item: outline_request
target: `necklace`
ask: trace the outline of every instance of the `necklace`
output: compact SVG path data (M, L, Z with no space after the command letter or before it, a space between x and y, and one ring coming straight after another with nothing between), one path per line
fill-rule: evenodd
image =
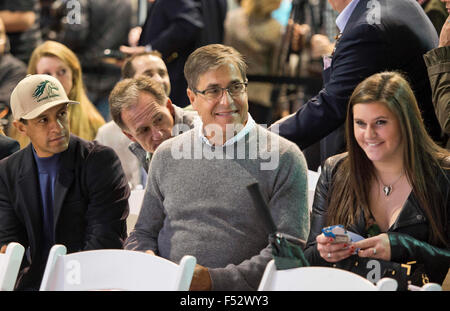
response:
M385 196L387 197L391 194L393 190L393 186L400 180L403 175L403 171L400 175L393 183L389 185L385 185L383 181L382 181L380 177L379 179L382 185L382 189Z

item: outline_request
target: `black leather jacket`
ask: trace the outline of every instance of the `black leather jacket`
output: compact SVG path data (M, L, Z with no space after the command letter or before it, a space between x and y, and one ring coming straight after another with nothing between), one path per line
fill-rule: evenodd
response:
M423 265L430 282L442 283L450 267L450 248L445 249L436 247L426 242L428 239L428 223L425 215L413 193L411 193L395 223L391 226L387 232L390 241L391 249L391 262L404 263L415 261ZM343 159L347 157L347 153L343 153L329 158L325 163L324 167L316 187L311 220L310 232L305 250L305 255L312 265L333 266L345 269L352 266L356 260L361 261L362 259L355 255L339 262L334 265L321 258L316 245L316 236L321 234L321 229L326 226L326 214L328 206L327 202L332 178ZM440 174L440 183L445 197L444 201L447 207L447 224L446 229L447 241L450 241L450 198L449 194L450 190L450 170L446 173L446 177ZM347 229L367 238L364 215L361 216L357 223L352 225Z

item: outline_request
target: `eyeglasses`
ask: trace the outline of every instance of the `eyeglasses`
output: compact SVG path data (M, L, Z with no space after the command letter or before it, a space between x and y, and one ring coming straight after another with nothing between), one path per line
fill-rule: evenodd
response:
M232 98L235 98L239 96L246 91L246 89L248 82L246 81L244 82L236 82L225 88L220 88L222 87L216 86L212 87L205 90L204 91L194 90L194 93L199 93L206 97L207 101L213 101L218 100L222 97L225 90L229 93Z

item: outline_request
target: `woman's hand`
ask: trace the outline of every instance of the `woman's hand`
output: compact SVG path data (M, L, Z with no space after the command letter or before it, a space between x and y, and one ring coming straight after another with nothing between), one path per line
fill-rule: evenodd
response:
M333 244L334 239L327 237L323 234L316 237L317 247L321 257L328 262L337 262L347 258L352 255L355 249L355 246L345 243L337 243Z
M362 257L366 257L380 259L388 261L392 260L391 259L391 250L389 238L387 234L383 233L374 237L368 238L352 244L357 250L359 247L358 256Z

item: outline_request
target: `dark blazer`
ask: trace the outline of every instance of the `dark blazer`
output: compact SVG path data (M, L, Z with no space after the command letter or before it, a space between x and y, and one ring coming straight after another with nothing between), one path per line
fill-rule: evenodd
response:
M305 148L325 137L345 122L347 104L353 90L361 81L375 73L388 70L395 70L404 72L409 77L425 122L428 131L434 139L439 140L440 130L431 99L431 90L423 57L424 53L438 46L438 37L436 31L418 3L414 0L376 0L380 5L380 22L371 23L367 22L367 15L374 13L367 8L369 0L360 0L349 20L336 47L331 66L324 73L324 88L314 97L305 104L293 115L280 124L279 131L280 135L298 144L301 149ZM343 131L331 140L332 146L322 158L322 163L327 157L345 150Z
M186 93L187 83L184 76L184 65L189 55L199 46L214 43L222 43L224 29L223 23L225 18L227 7L226 0L156 0L149 8L139 41L139 45L144 46L150 44L153 50L160 51L167 66L172 88L170 96L171 100L178 106L183 108L190 104Z
M129 212L128 201L130 190L118 157L112 149L101 145L96 142L89 142L75 136L71 135L68 149L60 154L61 167L55 186L54 211L54 229L55 243L66 245L68 253L87 250L111 248L120 250L126 237L126 218ZM0 245L15 241L25 246L26 252L17 289L35 289L39 287L45 265L39 253L42 246L42 207L38 175L31 144L25 148L0 162Z
M162 55L167 67L172 87L170 97L175 104L181 107L189 106L189 101L186 94L187 83L184 77L184 64L188 56L195 48L195 44L199 37L203 25L201 11L201 4L196 0L156 0L149 8L146 20L142 28L139 45L144 46L150 44L153 50L159 51Z
M19 150L20 146L18 142L6 136L4 136L0 134L0 160L6 157Z
M425 266L425 271L432 282L442 283L445 278L450 266L450 249L440 248L427 243L429 223L413 192L411 192L396 221L387 232L391 247L391 262L404 263L415 261ZM316 187L311 218L310 232L305 250L305 256L312 265L333 266L322 258L317 249L316 237L322 233L321 229L326 226L326 219L329 197L332 186L333 177L342 161L347 157L347 153L332 156L327 159ZM447 210L446 231L447 244L450 242L450 170L446 170L446 177L441 173L436 174L440 184ZM361 215L358 221L347 229L362 236L367 237L364 215ZM358 259L359 263L370 260L370 258L360 258L356 256L352 256L335 264L336 267L344 269L354 266L354 262Z

